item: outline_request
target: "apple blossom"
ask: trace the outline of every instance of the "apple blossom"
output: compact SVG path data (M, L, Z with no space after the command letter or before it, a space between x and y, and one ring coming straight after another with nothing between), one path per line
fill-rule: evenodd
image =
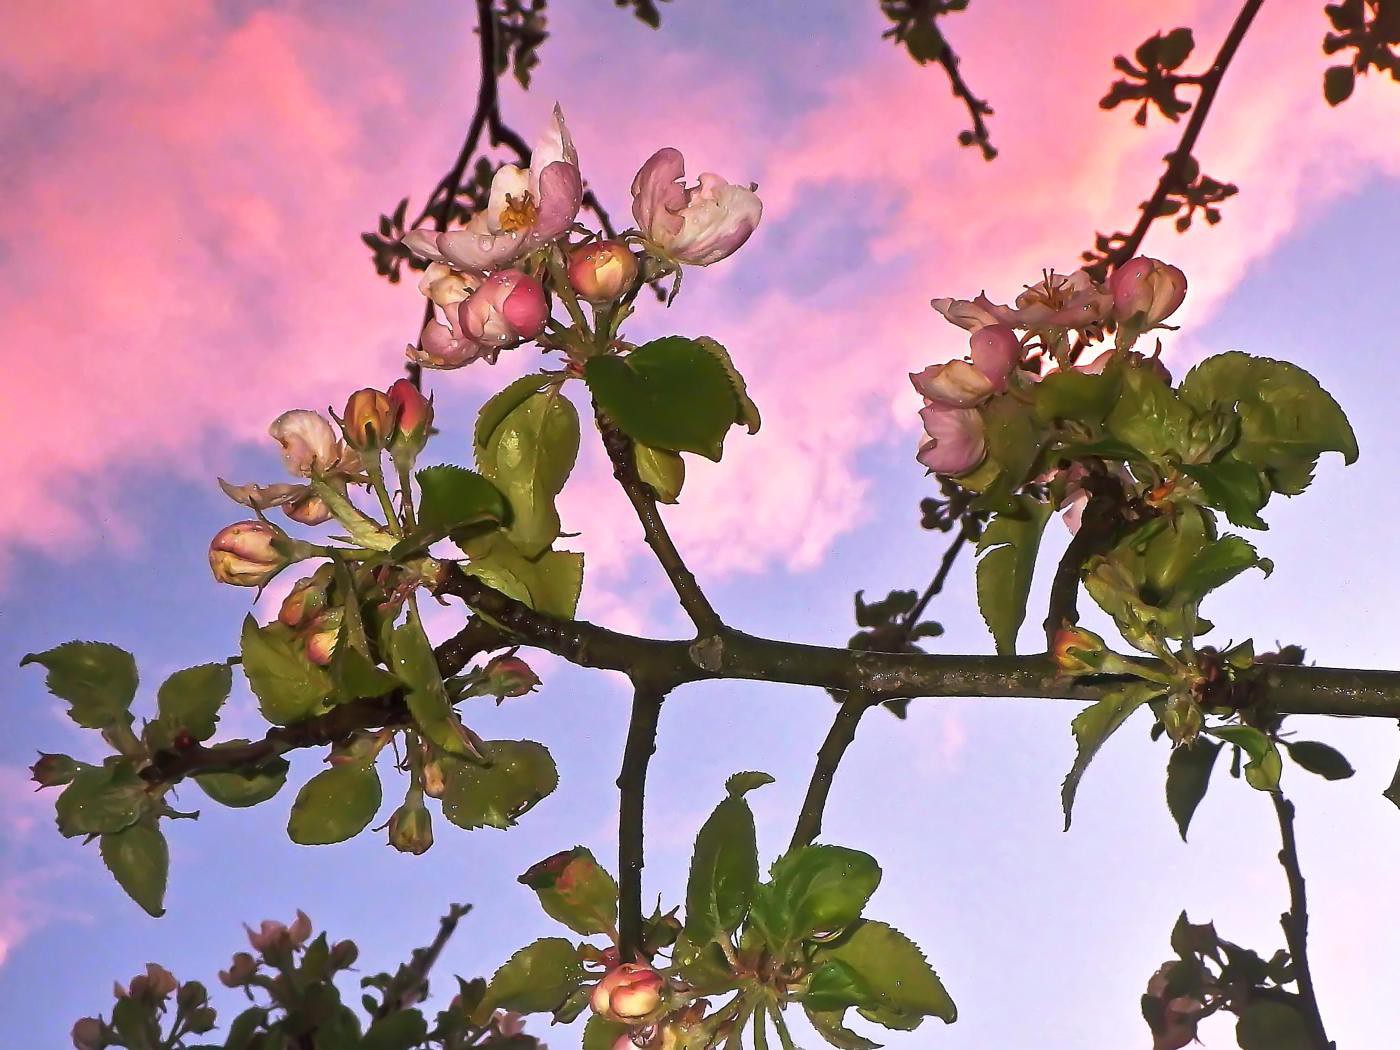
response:
M100 1050L109 1045L106 1039L106 1027L99 1018L86 1017L78 1020L74 1025L71 1031L71 1038L75 1050Z
M1021 362L1022 348L1019 340L1011 326L1002 322L981 327L970 335L970 355L973 365L993 383L998 392L1004 390L1011 374Z
M1083 328L1103 321L1111 312L1113 300L1111 295L1095 282L1086 270L1081 269L1068 276L1049 271L1039 283L1029 286L1016 299L1015 324L1043 335L1055 330Z
M910 374L910 379L916 390L930 402L942 407L969 408L981 403L996 391L996 385L973 364L964 360L956 360L943 364L932 365L920 372Z
M549 315L548 303L540 281L521 271L510 270L494 273L469 298L457 305L458 335L487 347L487 358L493 362L499 350L533 338L542 332Z
M761 220L762 205L753 187L733 185L717 174L701 173L697 186L684 186L684 158L678 150L668 147L658 150L642 167L632 182L633 214L642 232L661 255L674 263L705 266L726 258L744 244Z
M358 458L352 450L347 450L331 423L317 412L298 409L283 413L269 426L269 433L281 446L284 463L292 474L306 477L319 476L358 470Z
M441 311L447 317L445 322L435 318L428 321L423 329L417 346L411 345L407 348L407 357L413 362L427 368L448 370L462 367L483 356L493 363L496 355L492 349L478 342L461 336L457 327L457 314L461 303L453 303Z
M619 241L601 241L579 247L569 254L568 271L569 284L582 299L597 304L605 304L619 299L634 286L638 275L638 263L632 251Z
M217 581L234 585L262 587L290 562L290 558L276 548L276 543L284 534L273 525L258 519L234 523L220 530L211 542L209 550L210 566Z
M290 927L274 920L264 920L256 932L245 926L250 944L256 952L266 953L273 950L288 950L299 947L309 938L312 928L310 919L299 909L296 918Z
M582 202L583 190L577 155L557 104L551 124L535 147L528 171L507 163L494 173L486 208L473 215L462 229L440 232L422 227L409 232L402 243L420 257L467 271L484 272L504 267L523 255L561 236L573 223Z
M961 300L950 298L938 298L931 300L931 305L950 322L973 333L988 325L1016 323L1015 311L1005 306L994 304L983 293L973 300Z
M343 416L342 428L346 442L351 448L359 452L374 451L384 447L393 433L395 425L395 410L386 393L373 388L364 388L353 393L348 399Z
M1123 264L1108 278L1107 286L1112 298L1113 315L1119 323L1118 341L1121 348L1129 346L1143 333L1158 326L1182 304L1187 290L1186 277L1179 268L1147 257L1136 257Z
M968 472L980 464L985 456L985 428L980 413L975 409L943 408L930 403L920 412L929 440L922 444L917 456L919 462L933 472L950 475L958 475Z
M637 963L624 963L605 973L591 993L591 1005L595 1013L608 1020L623 1023L632 1023L640 1020L655 1011L661 1004L665 981L661 975L649 966Z
M473 273L464 273L454 269L442 262L433 262L428 266L419 282L418 289L438 306L445 307L465 299L481 282L481 277Z

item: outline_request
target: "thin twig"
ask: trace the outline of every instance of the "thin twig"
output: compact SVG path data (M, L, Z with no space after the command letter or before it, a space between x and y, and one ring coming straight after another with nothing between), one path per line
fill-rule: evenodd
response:
M441 919L439 929L429 946L413 950L410 962L401 967L385 989L383 1000L374 1013L374 1021L393 1013L410 1007L425 999L428 988L428 974L456 929L460 919L470 912L471 904L451 904L447 914Z
M860 690L853 690L848 692L819 751L789 847L791 851L812 844L820 833L825 807L836 771L855 735L861 718L874 704L868 693Z
M619 828L619 955L625 962L638 958L642 944L642 895L641 880L644 863L644 805L645 783L650 759L655 750L658 722L665 693L639 683L635 688L628 731L620 774L616 782L620 792Z
M964 103L974 127L966 143L978 146L985 160L990 161L996 158L998 151L991 144L989 131L984 116L993 112L986 101L978 98L971 90L961 74L959 58L945 39L936 60L945 71L954 95Z
M1151 198L1142 205L1142 213L1136 225L1125 241L1105 259L1106 268L1113 269L1135 256L1148 230L1159 216L1159 211L1170 193L1182 188L1183 175L1226 71L1263 3L1263 0L1246 0L1210 68L1200 79L1201 93L1175 150L1167 156L1166 167Z
M936 573L914 607L910 611L903 622L904 640L907 642L933 597L941 592L961 550L970 537L966 522L944 553Z
M634 463L632 442L622 431L599 414L597 420L604 446L612 463L614 475L630 501L642 526L646 541L671 582L681 604L702 637L718 635L724 628L723 621L710 603L673 542L662 518L655 498L639 477Z
M1305 881L1301 870L1294 827L1295 807L1281 792L1276 790L1271 795L1280 828L1282 847L1278 855L1287 877L1290 895L1290 907L1280 920L1291 958L1294 975L1299 991L1299 1004L1318 1050L1335 1050L1335 1045L1328 1038L1317 1001L1307 952L1308 918Z

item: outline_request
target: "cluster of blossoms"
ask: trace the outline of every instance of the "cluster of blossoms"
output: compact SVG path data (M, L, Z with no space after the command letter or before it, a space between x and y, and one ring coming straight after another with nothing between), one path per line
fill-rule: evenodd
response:
M632 183L633 213L639 228L616 239L598 239L575 223L584 197L577 153L557 106L550 126L533 151L529 170L506 163L493 176L487 205L462 228L443 232L423 227L405 234L403 245L428 264L418 287L433 303L434 317L424 327L418 345L407 348L410 360L429 368L454 369L481 358L493 364L502 350L540 337L551 324L550 291L593 304L595 309L630 300L641 281L677 271L684 265L705 266L728 257L747 240L761 219L761 204L753 188L731 184L713 173L702 173L696 186L684 185L684 159L676 149L662 148L645 163ZM562 349L578 351L575 342L562 335L556 342ZM634 244L644 253L639 261Z
M1090 374L1101 372L1115 354L1128 354L1140 336L1158 327L1183 303L1187 282L1179 268L1140 256L1119 267L1103 285L1094 281L1084 269L1067 276L1052 272L1017 296L1014 307L992 303L984 293L972 300L934 299L932 304L948 321L970 333L970 358L934 365L910 376L915 389L926 399L921 415L927 436L917 459L931 471L951 477L975 472L987 456L986 425L981 409L991 398L1004 394L1026 402L1026 393L1040 378L1039 366L1048 361L1060 369L1074 368ZM1078 352L1102 336L1109 324L1116 329L1115 345L1084 365L1073 364Z

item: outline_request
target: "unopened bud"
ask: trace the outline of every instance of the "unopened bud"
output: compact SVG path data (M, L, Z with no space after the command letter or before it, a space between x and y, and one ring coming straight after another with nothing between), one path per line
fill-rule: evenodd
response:
M219 531L211 542L209 550L209 561L214 577L220 582L238 586L262 587L289 563L290 559L278 550L275 544L284 534L270 523L258 520L236 522Z
M331 967L335 969L346 969L354 965L358 958L359 950L354 942L347 939L336 942L331 948L329 957Z
M347 444L358 451L376 451L385 447L395 431L395 408L387 394L372 388L364 388L352 394L346 404L343 418L342 429Z
M1177 694L1170 698L1163 712L1162 721L1168 736L1176 744L1189 745L1196 740L1203 726L1203 714L1200 706L1189 695Z
M1106 650L1106 644L1102 638L1093 632L1079 626L1065 626L1055 633L1051 656L1060 673L1070 675L1090 674L1100 670L1103 656Z
M649 966L636 963L624 963L603 976L593 990L590 998L593 1011L607 1020L622 1023L635 1023L655 1011L661 1005L664 988L664 978Z
M395 850L419 856L428 850L433 843L430 814L419 799L407 801L393 812L388 823L388 842Z
M324 613L309 626L305 641L307 658L311 662L323 667L331 663L339 643L343 626L344 610L337 608Z
M196 1034L203 1034L212 1030L218 1021L216 1011L211 1007L203 1006L192 1010L187 1014L186 1023L190 1031Z
M334 566L324 566L314 574L298 581L283 601L279 609L278 620L289 627L296 628L309 624L325 611L328 601L327 589Z
M30 767L32 780L41 787L63 786L69 784L82 766L68 755L41 753L39 759Z
M188 981L180 986L177 996L177 1004L183 1010L190 1010L203 1005L208 999L207 989L200 981Z
M616 241L603 241L579 247L569 255L568 276L570 284L580 297L595 304L604 304L617 300L631 290L637 280L638 266L635 256L624 244Z
M395 412L397 426L390 445L392 453L396 456L409 451L413 456L423 448L428 438L434 416L433 405L409 379L405 378L397 381L388 388L387 396Z
M71 1037L75 1050L102 1050L109 1045L106 1039L106 1026L97 1018L86 1017L78 1020L74 1025L71 1031Z
M441 765L438 761L428 761L423 764L422 772L423 792L429 797L440 798L445 791L445 780Z
M527 695L541 684L538 677L524 660L513 656L500 656L489 661L482 671L482 678L471 691L476 695L493 695L499 700Z

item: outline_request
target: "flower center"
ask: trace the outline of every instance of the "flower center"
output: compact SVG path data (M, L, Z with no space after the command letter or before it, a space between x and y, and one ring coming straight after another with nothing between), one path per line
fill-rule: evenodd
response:
M507 232L518 232L529 228L534 225L538 215L538 208L531 194L527 189L519 198L506 194L506 206L502 210L498 219L498 224L501 230Z

